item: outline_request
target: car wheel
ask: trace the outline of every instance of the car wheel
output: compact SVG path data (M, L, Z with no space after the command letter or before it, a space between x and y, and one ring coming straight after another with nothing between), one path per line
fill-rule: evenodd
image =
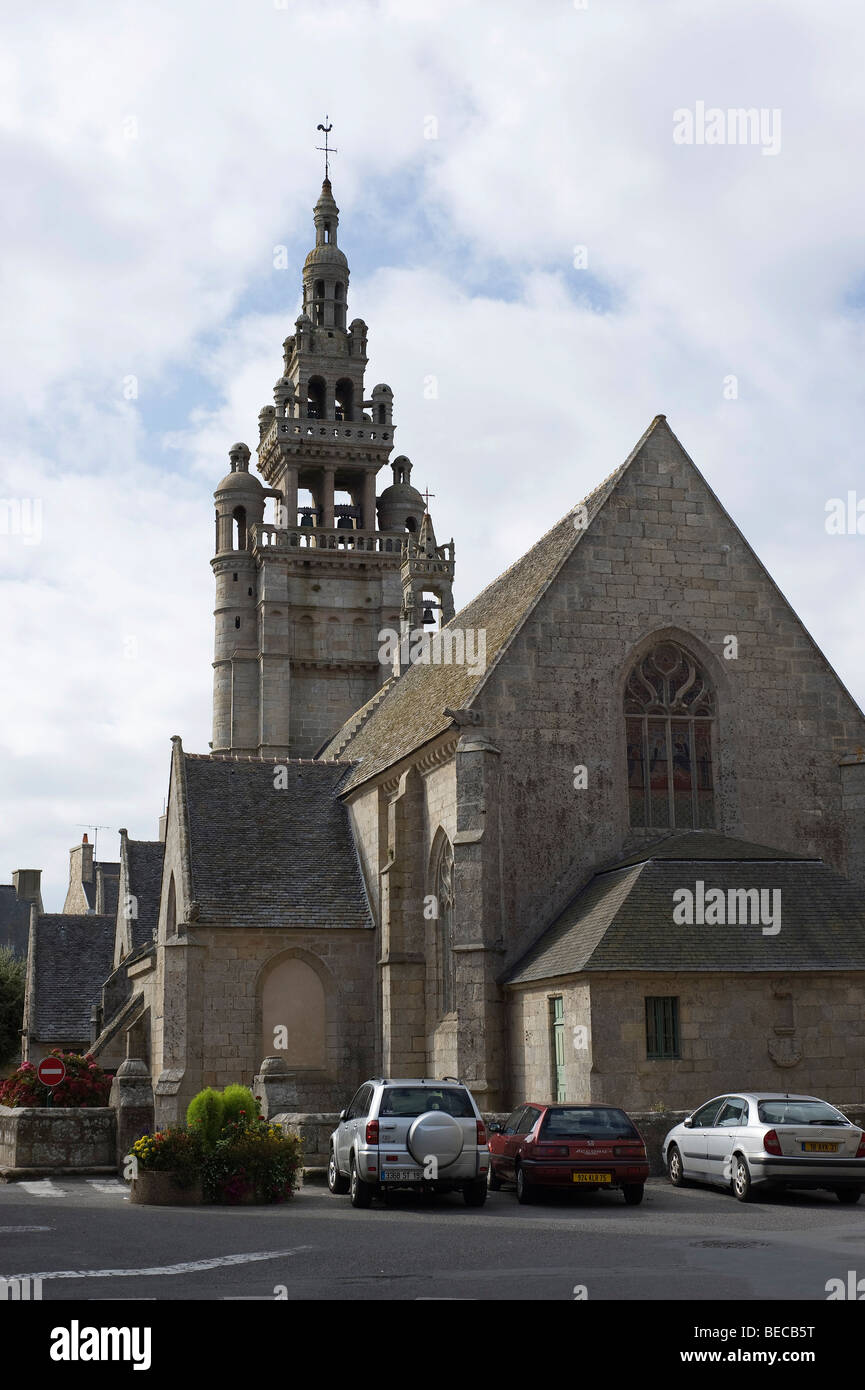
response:
M628 1205L638 1205L643 1201L644 1193L644 1184L627 1184L623 1186L624 1201Z
M477 1179L463 1184L463 1196L466 1205L470 1207L480 1207L484 1205L487 1195L487 1179Z
M754 1196L750 1172L746 1160L742 1154L735 1154L733 1158L733 1165L732 1186L735 1197L742 1202L750 1202Z
M530 1204L532 1200L532 1192L531 1185L526 1176L523 1168L521 1164L517 1164L515 1172L515 1182L517 1199L520 1204Z
M373 1192L372 1185L362 1181L359 1176L354 1156L352 1156L350 1167L350 1185L351 1205L356 1208L368 1208L371 1204Z
M671 1184L675 1187L682 1187L687 1185L687 1181L685 1178L681 1154L677 1146L673 1143L668 1152L668 1173Z
M349 1192L350 1184L349 1179L345 1178L339 1171L336 1162L334 1149L331 1147L329 1159L327 1176L328 1188L333 1195L344 1195Z
M502 1184L500 1178L496 1175L491 1160L490 1162L487 1175L487 1186L490 1191L497 1192L501 1190Z
M845 1205L851 1205L857 1203L861 1195L861 1190L857 1188L843 1187L835 1189L836 1196L841 1203Z

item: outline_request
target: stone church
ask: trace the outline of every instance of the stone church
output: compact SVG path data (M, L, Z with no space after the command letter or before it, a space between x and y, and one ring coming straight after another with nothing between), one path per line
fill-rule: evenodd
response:
M453 613L454 543L440 544L407 455L396 454L394 397L389 385L366 386L367 324L348 317L349 264L338 240L339 213L327 178L314 209L315 243L303 266L303 308L286 342L272 403L259 412L256 476L246 444L236 444L215 495L215 644L212 751L193 754L173 737L167 806L158 841L121 840L115 913L71 888L66 914L45 915L31 902L25 1055L77 1036L111 1068L129 1054L149 1063L160 1123L177 1119L200 1086L252 1080L266 1056L283 1058L297 1112L338 1110L367 1075L460 1075L488 1112L533 1099L601 1100L637 1108L690 1106L729 1086L814 1091L840 1103L865 1102L865 718L661 415L656 416L627 459L458 614ZM58 979L56 941L88 937L87 966ZM684 900L699 905L689 921L677 908Z

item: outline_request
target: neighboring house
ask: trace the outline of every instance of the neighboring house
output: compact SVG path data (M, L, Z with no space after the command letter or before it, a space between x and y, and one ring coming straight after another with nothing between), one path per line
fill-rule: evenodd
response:
M95 1014L103 983L109 974L115 922L112 916L93 914L39 914L33 909L30 925L22 1048L22 1060L37 1062L55 1048L82 1054L88 1052L95 1037Z
M15 955L23 959L27 953L31 904L35 903L38 911L42 911L41 886L41 870L14 870L12 885L0 885L0 948L10 948Z

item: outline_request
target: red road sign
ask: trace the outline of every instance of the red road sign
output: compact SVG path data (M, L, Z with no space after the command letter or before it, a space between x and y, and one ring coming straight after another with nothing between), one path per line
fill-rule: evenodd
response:
M66 1075L66 1068L62 1059L55 1057L46 1057L41 1060L37 1069L37 1074L41 1083L52 1088L62 1082Z

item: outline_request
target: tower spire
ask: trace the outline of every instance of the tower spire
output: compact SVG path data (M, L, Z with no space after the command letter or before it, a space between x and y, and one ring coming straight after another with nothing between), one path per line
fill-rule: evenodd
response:
M332 129L332 123L328 123L329 118L326 113L324 124L318 123L317 130L324 132L325 142L324 146L315 148L325 153L325 182L329 182L329 154L338 152L335 147L329 149L328 140L328 136Z

